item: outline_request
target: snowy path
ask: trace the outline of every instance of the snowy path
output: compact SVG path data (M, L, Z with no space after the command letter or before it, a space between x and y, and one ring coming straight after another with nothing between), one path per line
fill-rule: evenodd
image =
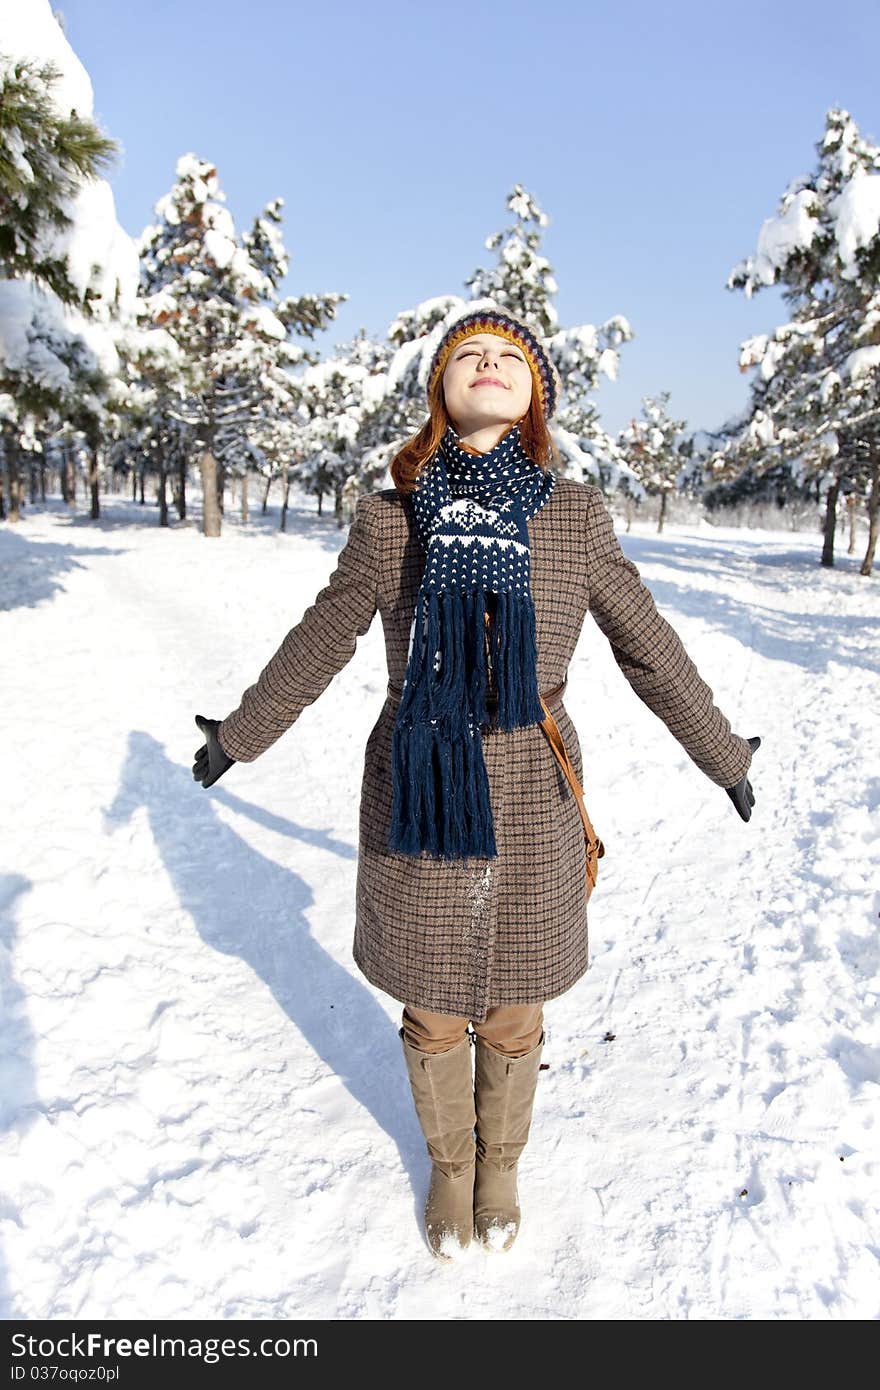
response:
M399 1052L397 1003L367 985L350 959L358 799L364 744L385 696L384 646L378 617L354 659L273 749L205 792L191 780L195 712L223 717L327 578L344 535L330 521L295 512L292 534L276 535L274 517L207 543L192 526L163 534L131 503L116 501L97 527L57 505L0 534L0 645L5 694L0 955L4 1025L0 1055L0 1313L6 1317L475 1318L584 1319L880 1317L880 1039L877 1025L880 793L877 754L878 590L846 555L830 575L817 566L818 537L695 527L621 538L738 733L763 736L753 767L758 806L748 826L629 689L597 627L588 619L570 673L568 708L582 737L590 813L608 848L590 910L592 966L584 980L546 1008L547 1042L530 1143L521 1164L522 1234L509 1256L471 1251L452 1269L435 1266L418 1229L428 1167Z

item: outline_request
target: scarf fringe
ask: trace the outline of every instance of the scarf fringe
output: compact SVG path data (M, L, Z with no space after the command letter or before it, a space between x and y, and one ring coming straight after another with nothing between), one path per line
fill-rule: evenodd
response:
M480 591L420 593L416 608L410 664L392 738L392 817L387 846L395 852L416 855L423 851L444 859L496 857L497 851L480 727L489 721L486 699L488 676L485 643L486 592ZM533 602L502 593L497 595L491 657L498 695L496 725L504 730L534 724L543 718L535 674L537 651Z
M406 730L395 728L392 738L395 790L388 846L394 852L417 856L424 851L440 859L495 858L497 854L489 797L489 789L479 729L463 739L449 740L433 724Z
M390 850L415 856L425 850L436 858L496 857L497 853L479 723L488 722L486 705L487 673L484 632L485 592L420 594L416 607L410 664L392 738L392 819L388 839ZM434 660L437 652L445 653L446 662Z
M498 594L495 618L492 631L492 662L498 694L497 725L506 730L530 725L541 721L544 715L539 696L536 673L537 657L536 624L533 600L530 595L520 599L507 592Z

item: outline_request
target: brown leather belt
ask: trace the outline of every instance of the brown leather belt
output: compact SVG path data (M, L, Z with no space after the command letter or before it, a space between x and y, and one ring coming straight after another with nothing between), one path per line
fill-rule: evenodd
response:
M546 692L542 692L541 697L549 706L563 694L567 686L567 677L563 682ZM403 692L402 688L389 681L387 688L387 698L399 701ZM497 706L497 695L487 695L486 701L487 709L491 709Z

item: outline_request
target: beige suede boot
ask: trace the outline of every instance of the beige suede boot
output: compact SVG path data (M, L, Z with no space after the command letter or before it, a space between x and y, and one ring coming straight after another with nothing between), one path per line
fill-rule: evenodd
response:
M427 1053L410 1046L401 1027L399 1031L417 1114L432 1162L431 1179L425 1210L425 1232L432 1251L442 1261L453 1259L470 1243L473 1233L473 1197L475 1162L473 1074L471 1064L471 1044L468 1034L452 1049L438 1053Z
M518 1235L521 1217L517 1184L518 1160L528 1138L545 1033L531 1051L514 1059L497 1051L477 1035L475 1049L476 1163L474 1199L474 1233L483 1248L490 1251L507 1251Z

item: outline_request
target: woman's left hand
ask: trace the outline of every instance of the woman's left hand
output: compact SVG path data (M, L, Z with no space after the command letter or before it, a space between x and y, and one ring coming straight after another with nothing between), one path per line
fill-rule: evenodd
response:
M755 797L751 783L747 774L734 786L725 790L733 802L739 814L744 821L749 821L751 814L751 810L755 803ZM754 736L747 739L754 753L761 744L761 737Z

